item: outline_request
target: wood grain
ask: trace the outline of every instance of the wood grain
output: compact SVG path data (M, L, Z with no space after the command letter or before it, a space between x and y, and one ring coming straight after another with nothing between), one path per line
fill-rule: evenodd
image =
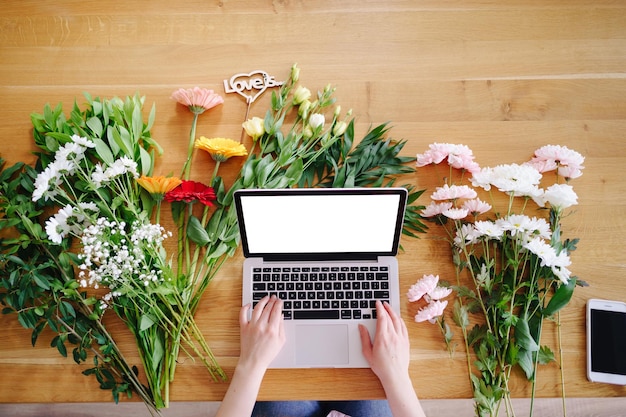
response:
M192 0L173 4L168 0L146 2L6 0L0 20L0 155L9 163L34 160L30 114L42 112L44 105L62 103L65 109L84 102L83 92L103 97L141 94L158 108L153 136L167 150L157 165L157 174L177 173L181 168L191 115L169 97L174 89L198 85L223 92L222 81L238 72L260 69L283 79L295 61L301 66L301 83L316 91L330 82L343 109L355 109L357 137L372 125L390 122L392 138L407 140L403 153L409 157L424 151L432 141L462 143L472 148L481 166L526 161L535 149L546 144L565 144L586 156L584 176L573 182L580 204L564 224L564 234L581 239L571 270L591 285L578 291L561 316L567 397L625 397L625 387L589 383L585 378L584 305L590 297L626 299L626 264L622 241L626 231L626 138L626 2L611 0L515 0L506 2L470 0L315 1L291 0L214 1ZM14 316L1 316L0 321L0 403L109 402L109 394L81 374L81 368L48 347L51 335L43 334L38 345L31 348L29 331L21 328ZM470 398L467 370L461 350L449 357L436 326L411 323L416 307L404 304L401 310L412 334L411 375L421 399ZM382 398L383 391L370 370L305 370L301 371L269 371L260 393L260 399L319 399ZM241 254L236 255L217 276L202 303L197 320L227 373L232 373L239 351L237 316L241 295ZM451 277L450 252L434 229L418 240L405 239L399 259L403 292L425 272ZM186 360L179 367L171 398L176 402L220 400L228 383L213 383L200 365ZM240 97L228 95L224 104L202 115L198 128L199 135L239 138L246 108ZM560 397L560 369L554 364L543 367L538 384L539 397ZM427 191L423 200L441 181L442 174L425 168L402 180ZM130 360L139 362L131 337L113 317L109 323ZM602 399L576 403L581 415L619 415L602 409ZM512 386L515 397L529 397L529 384L516 375ZM208 157L198 154L193 176L200 179L207 175ZM269 98L268 94L252 106L251 115L264 116ZM431 412L458 407L459 403L435 401ZM553 342L557 329L550 324L543 337ZM538 415L556 415L560 410L550 408ZM73 415L64 408L53 415ZM238 167L232 163L229 176L235 175Z

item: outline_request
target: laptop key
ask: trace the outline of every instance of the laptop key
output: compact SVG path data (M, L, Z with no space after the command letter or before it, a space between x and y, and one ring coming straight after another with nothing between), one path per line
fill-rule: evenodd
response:
M319 311L311 310L293 310L293 317L295 320L318 319L339 319L340 315L338 310L317 310Z

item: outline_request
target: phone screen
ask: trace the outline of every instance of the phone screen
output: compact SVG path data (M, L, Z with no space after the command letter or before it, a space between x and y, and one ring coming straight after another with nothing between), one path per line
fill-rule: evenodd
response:
M620 312L591 309L591 370L597 372L621 375L626 375L626 313Z

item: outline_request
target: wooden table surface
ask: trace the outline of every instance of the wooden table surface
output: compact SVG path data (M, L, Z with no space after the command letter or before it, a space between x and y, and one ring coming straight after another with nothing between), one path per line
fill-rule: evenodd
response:
M586 156L584 175L573 183L580 200L575 212L564 221L564 234L582 239L573 257L572 271L591 285L578 291L562 315L563 353L566 396L575 397L626 396L625 387L589 383L585 377L584 306L590 297L626 300L626 256L622 245L626 230L626 93L626 5L622 2L599 0L589 7L583 0L493 2L471 1L390 1L386 2L338 1L190 1L174 6L169 1L135 2L15 1L5 1L0 19L0 155L9 162L34 160L29 113L42 111L44 103L82 104L82 91L103 97L131 95L138 91L157 106L157 120L152 133L166 151L156 167L159 174L180 171L191 115L169 98L174 89L199 85L223 93L222 81L235 73L260 69L283 79L294 61L300 63L302 83L315 91L330 83L337 87L337 99L344 109L355 109L357 137L371 125L391 121L391 137L408 140L402 154L413 157L435 141L470 145L482 166L526 161L535 149L546 144L564 144ZM110 401L110 392L100 391L94 379L81 375L82 368L49 347L50 334L42 335L37 346L31 348L29 332L11 315L0 318L0 402L79 402ZM413 323L416 307L403 301L401 314L407 322L412 343L410 372L420 398L471 398L463 351L448 355L436 325ZM260 399L338 399L383 397L382 389L370 370L269 370L260 392ZM237 316L241 300L241 253L236 254L214 279L201 305L196 319L224 369L231 374L239 352ZM398 255L402 293L424 273L452 277L449 250L434 232L417 239L403 238L404 251ZM171 394L172 401L220 400L229 384L213 382L200 365L187 360L179 365ZM201 117L198 134L238 138L246 107L240 97L228 95L224 104ZM560 372L555 363L541 368L537 392L540 397L560 397ZM113 317L109 325L129 359L138 363L132 337ZM422 170L405 178L406 182L431 190L441 182L431 171ZM517 376L511 385L515 397L530 396L529 385ZM211 171L204 159L195 165L193 176L207 176ZM264 115L267 101L254 104L250 115ZM546 341L555 339L554 325L547 324ZM236 164L227 166L235 174Z

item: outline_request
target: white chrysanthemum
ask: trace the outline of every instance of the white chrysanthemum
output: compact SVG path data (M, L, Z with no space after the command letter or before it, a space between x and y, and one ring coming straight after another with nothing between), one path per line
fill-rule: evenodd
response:
M540 258L541 262L541 266L546 266L550 267L554 265L554 262L557 256L554 248L547 243L542 239L538 238L534 238L522 246Z
M565 284L567 284L569 281L571 275L571 271L564 267L560 267L554 266L551 269L555 276Z
M476 221L474 224L474 234L477 238L484 237L491 239L495 239L500 240L503 234L504 234L504 230L499 224L492 221Z
M454 239L454 245L459 248L462 248L466 245L477 243L480 236L476 231L471 223L466 223L456 230L456 233Z
M57 150L55 154L55 161L71 161L77 163L84 159L84 154L86 148L77 143L73 142L68 142Z
M101 187L103 183L108 182L107 176L106 176L102 166L101 164L97 164L94 169L94 170L91 174L91 180L96 188L100 188Z
M35 189L32 196L32 201L36 202L43 197L45 201L52 199L58 194L58 188L62 184L62 180L54 165L50 164L41 172L37 176L34 182Z
M552 232L549 223L543 218L531 217L527 225L527 230L530 235L550 240Z
M542 207L546 203L550 204L550 206L558 209L565 209L578 204L577 195L574 191L572 186L567 184L554 184L546 189L543 193L540 199L544 204L540 204Z
M538 185L543 175L537 169L530 165L507 164L509 165L499 165L493 168L491 174L490 183L499 190L513 196L527 196L532 197L540 195L540 190Z
M60 160L56 160L52 162L49 166L53 170L57 172L61 176L72 176L76 169L76 164L71 160L62 159Z
M519 214L513 214L497 220L496 223L505 231L510 232L511 236L515 236L519 233L526 234L530 229L532 222L528 216Z
M482 188L487 191L490 191L493 173L493 168L486 167L478 171L473 173L470 179L471 182L474 187L478 187Z
M71 138L73 142L83 147L88 148L95 148L95 143L86 137L82 137L78 135L73 135Z

